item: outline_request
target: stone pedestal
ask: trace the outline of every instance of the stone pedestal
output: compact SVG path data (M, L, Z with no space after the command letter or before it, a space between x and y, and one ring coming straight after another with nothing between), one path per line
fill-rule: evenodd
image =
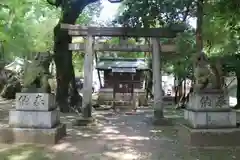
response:
M13 142L18 143L18 142L23 143L30 143L51 144L55 144L61 138L66 135L66 126L60 123L60 119L59 112L56 107L55 103L55 99L53 94L43 93L16 93L16 110L9 110L9 125L7 128L3 128L0 133L1 137L0 141L4 142L13 143Z
M204 90L206 91L201 91L193 93L190 97L189 103L187 107L184 111L184 115L185 123L180 125L179 132L181 139L186 140L190 146L223 146L240 145L240 141L236 140L237 136L235 135L240 133L240 129L237 128L237 123L236 112L230 109L229 103L229 99L227 94L219 90ZM222 138L228 137L230 141L235 143L225 143L229 140L222 140Z

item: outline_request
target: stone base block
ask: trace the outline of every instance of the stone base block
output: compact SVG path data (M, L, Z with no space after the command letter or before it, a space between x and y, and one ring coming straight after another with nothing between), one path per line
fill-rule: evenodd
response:
M240 137L240 128L236 128L216 129L194 129L185 124L179 124L178 129L178 135L180 140L184 143L192 147L227 147L240 146L239 135Z
M77 119L73 122L73 125L78 126L85 126L94 125L96 121L95 118L92 117L86 118L81 117Z
M240 124L240 110L236 110L236 118L237 116L236 120L237 118L237 123Z
M153 124L156 125L160 125L165 126L172 125L172 121L169 119L164 117L163 112L163 110L159 109L155 109L154 111Z
M162 126L169 126L173 125L173 123L171 119L165 118L153 118L152 123L153 121L153 125L159 126L157 125Z
M236 112L234 111L214 110L216 111L196 111L187 109L185 110L184 111L184 119L188 121L190 126L194 128L235 128L236 126Z
M58 110L50 111L22 111L10 110L9 113L9 124L11 127L28 128L51 128L58 124L59 122L59 112Z
M100 107L94 108L96 111L105 111L113 109L112 108L112 106L110 105L106 106L108 105L101 105Z
M164 117L163 112L163 110L159 109L154 109L154 118L159 119L160 119Z
M104 90L103 88L99 90L98 98L97 103L100 105L111 105L111 104L113 100L113 89L108 88L110 89L105 88ZM140 106L147 106L148 104L148 102L146 98L146 94L144 90L142 89L135 89L134 92L134 97L137 97L139 105ZM115 98L115 100L120 101L124 101L128 102L130 100L131 94L129 93L121 94L123 93L116 93Z
M23 128L16 128L4 127L0 129L0 142L3 143L25 143L44 144L56 144L59 140L65 136L66 136L66 125L64 124L59 124L56 128L48 129L43 129Z

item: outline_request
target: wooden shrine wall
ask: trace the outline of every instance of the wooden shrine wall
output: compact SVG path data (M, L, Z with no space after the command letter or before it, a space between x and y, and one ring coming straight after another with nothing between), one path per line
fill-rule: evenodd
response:
M104 84L103 88L113 88L114 84L118 83L123 85L127 84L129 85L133 84L134 86L134 88L138 88L139 89L143 88L144 78L144 71L138 71L135 73L112 73L112 71L110 70L105 70L104 73Z

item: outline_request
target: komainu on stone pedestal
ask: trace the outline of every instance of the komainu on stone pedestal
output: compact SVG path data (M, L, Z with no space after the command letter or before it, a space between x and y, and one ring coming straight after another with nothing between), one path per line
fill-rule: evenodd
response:
M0 135L0 142L17 143L31 143L50 144L54 144L58 142L62 137L66 135L66 128L65 124L60 124L60 114L56 107L54 94L44 93L16 93L16 109L10 110L9 113L9 127L1 128Z
M196 92L191 95L189 103L187 107L184 111L184 118L188 121L190 126L193 128L225 128L232 128L236 127L236 112L232 111L229 106L229 102L227 93L226 93L221 90L201 90L203 91Z
M194 74L196 82L194 86L194 91L190 96L188 105L184 112L184 119L187 121L179 126L179 134L180 138L189 144L187 145L198 147L223 146L240 146L240 141L238 141L238 137L240 134L240 129L237 127L236 112L232 110L229 105L229 97L227 91L224 87L224 83L223 74L221 70L221 65L219 64L214 65L210 64L205 54L203 53L198 55L195 63L195 72Z
M190 96L188 105L185 111L185 118L193 128L207 128L230 127L236 127L236 113L232 111L229 106L228 94L226 89L224 87L224 83L223 74L220 63L213 65L210 63L207 57L203 52L196 57L194 74L196 82L194 86L194 91Z
M51 93L51 88L49 83L48 81L49 77L50 79L49 66L52 60L52 56L51 54L47 52L48 53L38 53L35 58L32 62L31 64L27 64L25 67L23 77L23 88L22 92L32 92L32 93L36 92Z
M215 64L211 64L208 59L206 55L203 52L196 57L194 65L194 79L195 77L194 91L198 92L200 90L209 89L207 90L212 89L217 90L215 89L222 90L224 89L224 80L221 63L217 62Z

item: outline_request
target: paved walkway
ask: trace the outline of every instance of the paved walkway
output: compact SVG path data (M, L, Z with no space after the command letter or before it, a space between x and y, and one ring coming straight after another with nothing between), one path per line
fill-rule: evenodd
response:
M88 127L80 127L72 126L71 123L76 117L76 115L63 115L61 120L67 123L68 131L68 136L63 139L59 144L52 146L45 147L41 146L36 147L31 145L24 146L14 145L2 145L0 148L0 160L52 160L50 159L59 160L213 160L217 159L222 160L240 159L240 152L236 149L220 149L222 150L212 149L207 150L201 149L190 149L186 146L180 143L177 134L177 129L173 126L157 127L152 125L151 121L152 113L151 109L141 109L136 115L114 114L110 111L97 111L96 115L98 122L96 126ZM164 114L167 116L177 118L182 115L178 111L174 110L169 110ZM176 118L175 121L179 121Z

